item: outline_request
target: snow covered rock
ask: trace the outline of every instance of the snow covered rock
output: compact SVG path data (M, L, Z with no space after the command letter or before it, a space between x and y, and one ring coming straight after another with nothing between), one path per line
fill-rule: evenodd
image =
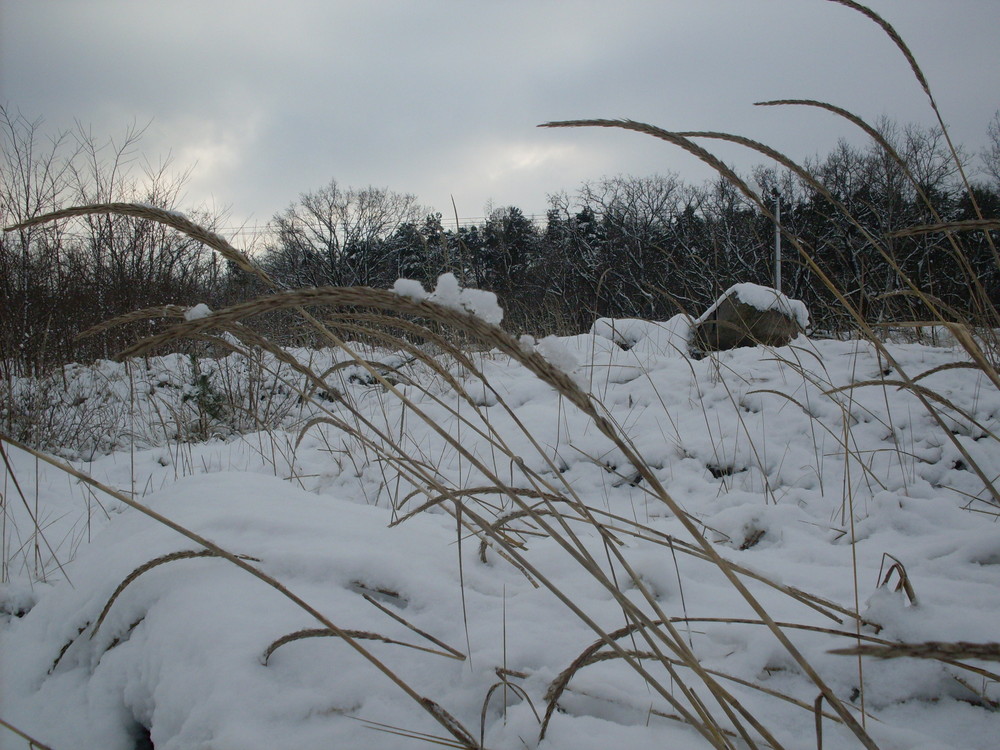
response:
M184 314L184 319L189 321L204 318L211 314L212 310L204 303L200 303L188 309Z
M694 324L691 344L693 349L704 351L720 351L740 347L761 345L772 346L784 346L806 328L809 320L807 309L802 301L790 299L776 290L754 284L745 283L731 286Z

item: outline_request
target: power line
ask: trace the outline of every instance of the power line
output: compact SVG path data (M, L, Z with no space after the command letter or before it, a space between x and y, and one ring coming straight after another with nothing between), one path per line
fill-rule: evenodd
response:
M208 227L213 232L227 238L246 238L261 239L274 236L276 232L272 222L261 224L250 224ZM469 227L482 227L490 218L484 216L474 217L450 217L442 216L440 220L442 227L447 230L456 231L460 228ZM538 227L545 227L549 216L543 214L523 215L530 223ZM85 239L92 236L81 232L63 231L61 236L71 239ZM424 222L415 222L418 227Z
M241 235L268 234L273 232L272 224L269 222L265 224L239 225L217 227L214 231L220 234ZM471 217L451 217L442 215L440 221L443 227L451 229L470 226L480 226L486 223L490 217L483 216ZM536 226L545 226L548 218L547 214L530 214L523 217Z

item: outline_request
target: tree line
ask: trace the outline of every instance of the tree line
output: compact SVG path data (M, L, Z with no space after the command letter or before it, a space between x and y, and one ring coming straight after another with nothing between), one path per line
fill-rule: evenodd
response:
M334 181L299 200L274 218L275 238L267 244L261 261L274 276L290 287L319 284L387 286L400 276L431 284L441 272L454 272L464 284L496 291L513 326L534 332L583 330L597 317L637 317L662 320L681 311L698 315L732 284L745 281L773 286L774 222L725 178L691 186L675 175L608 177L584 183L573 193L551 194L544 223L533 222L516 206L497 207L479 224L445 230L440 213L422 213L414 196L383 190L344 190ZM965 233L960 244L944 233L895 236L913 226L1000 216L1000 130L997 118L991 126L994 147L985 153L970 190L940 131L881 123L881 134L901 158L900 164L878 144L860 148L843 141L828 155L807 161L807 170L827 191L825 195L811 182L783 169L758 167L748 179L764 196L779 195L783 231L797 238L809 259L791 242L782 242L783 292L808 304L818 327L837 331L848 323L843 308L817 275L823 272L871 323L926 319L929 313L911 293L913 283L955 315L978 319L1000 296L1000 270L993 237Z
M91 339L77 340L80 333L108 319L154 305L189 304L226 289L231 272L215 253L189 238L157 224L119 216L94 215L69 221L47 223L0 234L0 376L42 370L54 364L107 357L135 338L136 329L111 329ZM10 226L42 214L77 205L113 202L136 202L177 210L187 175L174 173L168 161L153 163L139 159L142 129L129 126L120 139L99 140L79 124L75 130L52 135L42 131L41 124L0 107L0 225ZM210 227L218 226L223 217L203 211L190 217Z
M584 331L596 317L635 317L663 320L681 311L697 315L735 282L772 285L774 223L724 178L693 186L671 174L604 177L551 196L544 221L532 221L516 205L493 208L481 222L445 229L441 215L421 206L415 196L382 188L345 188L335 181L302 195L274 217L257 261L285 288L328 285L388 287L401 276L432 286L440 273L453 272L463 285L496 291L513 330L537 333ZM914 225L1000 216L1000 115L990 124L991 147L981 155L970 191L939 131L882 122L881 133L902 157L901 165L876 144L866 147L841 142L830 154L807 161L806 167L827 192L783 169L760 167L746 178L762 195L780 195L782 227L807 250L808 262L791 242L783 243L783 292L808 304L818 329L839 330L848 324L842 309L816 275L823 272L871 322L926 319L928 313L908 290L913 282L955 315L973 316L1000 297L1000 269L993 235L964 233L960 245L946 234L895 235ZM0 239L0 339L5 367L29 371L55 363L107 357L153 325L145 321L79 341L78 332L115 316L155 305L205 303L217 307L269 291L194 241L157 225L121 216L94 216L6 233ZM140 130L132 128L118 141L101 142L82 129L45 138L38 123L0 109L0 218L5 226L52 210L85 203L132 201L176 211L185 179L164 164L139 161ZM204 212L190 217L211 229L223 225L226 216ZM292 334L275 321L269 334L286 341Z

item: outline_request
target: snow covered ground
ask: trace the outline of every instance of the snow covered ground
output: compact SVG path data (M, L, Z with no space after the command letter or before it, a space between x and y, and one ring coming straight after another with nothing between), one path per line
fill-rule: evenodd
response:
M747 744L693 670L649 657L655 643L628 629L623 603L602 582L602 576L652 620L665 616L711 676L785 748L817 747L814 706L820 690L620 449L565 397L497 350L469 354L476 370L444 353L436 370L410 355L358 346L393 388L339 353L293 351L332 386L302 401L294 371L262 356L268 375L235 356L217 362L176 356L68 370L64 420L76 409L83 426L61 451L77 467L236 556L304 601L349 637L335 637L291 597L227 560L204 555L196 542L11 445L5 445L0 718L52 748L241 748L420 748L425 737L455 743L439 707L488 748L710 748L703 734L672 717L700 702L727 732L733 748ZM599 321L591 334L521 344L536 348L589 392L670 495L682 506L831 690L853 713L881 749L995 748L1000 727L996 662L856 658L828 652L877 639L907 642L1000 640L1000 541L995 504L960 447L994 480L1000 470L1000 393L975 369L947 367L918 381L939 399L944 429L910 391L891 385L842 386L911 377L966 358L958 347L893 343L890 363L869 342L796 339L790 347L739 349L694 361L683 354L684 322ZM862 746L824 701L823 748ZM576 660L599 640L599 629L640 657ZM520 561L495 541L481 547L474 519L493 523ZM27 748L26 740L0 728L0 748ZM517 514L516 500L542 509L537 518ZM496 492L497 480L521 494Z

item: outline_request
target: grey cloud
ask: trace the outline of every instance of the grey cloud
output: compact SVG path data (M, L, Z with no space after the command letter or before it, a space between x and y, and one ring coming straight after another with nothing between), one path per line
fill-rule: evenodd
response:
M453 194L463 215L477 215L488 200L519 205L529 214L544 211L546 193L575 189L581 181L607 174L677 171L698 181L708 173L688 156L631 133L536 130L541 121L581 117L632 117L670 128L730 130L768 141L798 159L827 150L852 128L822 112L755 110L755 100L788 96L828 99L872 120L886 113L902 121L932 122L925 100L897 49L869 20L837 4L820 0L680 0L618 3L539 0L487 3L440 0L425 2L171 2L0 0L0 100L58 129L79 120L103 135L117 133L130 121L153 122L142 144L153 158L170 151L179 159L198 159L188 198L232 204L234 220L264 221L299 195L335 177L344 184L374 184L412 193L447 214ZM936 90L955 137L976 149L999 102L1000 70L993 36L1000 20L1000 5L992 0L912 0L908 2L871 2L908 40ZM745 169L760 159L727 149L723 156Z

